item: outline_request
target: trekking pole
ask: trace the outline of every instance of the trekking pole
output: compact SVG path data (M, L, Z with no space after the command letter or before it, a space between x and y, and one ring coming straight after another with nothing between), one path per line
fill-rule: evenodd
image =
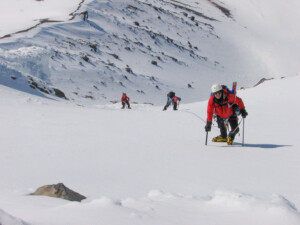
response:
M243 127L242 140L242 146L244 146L244 132L245 122L245 118L243 118Z
M208 134L208 130L206 133L206 138L205 145L207 145Z

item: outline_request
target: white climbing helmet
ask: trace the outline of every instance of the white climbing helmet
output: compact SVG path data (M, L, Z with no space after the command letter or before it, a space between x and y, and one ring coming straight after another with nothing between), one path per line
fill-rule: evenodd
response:
M211 89L213 93L219 92L220 91L224 88L221 87L223 86L219 84L213 84Z

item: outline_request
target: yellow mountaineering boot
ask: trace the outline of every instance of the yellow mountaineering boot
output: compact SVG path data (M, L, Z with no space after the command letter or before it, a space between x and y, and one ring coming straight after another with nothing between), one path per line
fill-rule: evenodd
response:
M233 140L233 138L229 136L227 139L227 143L228 145L232 145L233 143L234 138Z
M224 138L220 135L220 136L215 137L211 140L214 142L226 142L227 140L228 139Z

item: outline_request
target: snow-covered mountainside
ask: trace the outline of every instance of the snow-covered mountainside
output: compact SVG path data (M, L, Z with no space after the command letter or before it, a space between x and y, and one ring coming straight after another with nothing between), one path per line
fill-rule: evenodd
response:
M42 4L50 4L46 1L27 1L37 9L43 9L45 16L37 13L36 18L38 26L25 32L17 33L18 29L25 30L34 26L33 24L22 29L18 27L7 29L6 33L1 30L0 49L0 83L26 92L45 95L56 95L83 104L95 104L113 101L118 101L122 92L127 92L135 102L144 103L164 104L166 92L173 90L187 102L193 102L205 99L212 83L219 81L228 85L235 79L242 86L252 86L263 77L279 77L296 75L299 71L299 30L290 28L297 14L295 10L299 5L299 1L292 1L289 7L279 1L268 1L269 5L254 1L243 3L236 1L188 0L184 1L166 0L110 0L104 1L96 0L72 2L65 0L57 14L46 11ZM286 10L280 13L280 21L276 14L271 12L281 9L283 4ZM24 13L20 13L20 17L33 18ZM61 14L65 11L69 11L64 19ZM55 2L47 7L54 8Z

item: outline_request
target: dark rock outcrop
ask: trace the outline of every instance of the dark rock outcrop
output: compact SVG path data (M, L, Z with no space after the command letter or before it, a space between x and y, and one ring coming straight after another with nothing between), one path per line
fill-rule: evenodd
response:
M86 198L86 197L68 188L62 183L57 183L59 184L50 185L46 185L39 188L33 193L30 194L33 195L41 195L46 196L59 198L72 201L77 201L79 202Z

